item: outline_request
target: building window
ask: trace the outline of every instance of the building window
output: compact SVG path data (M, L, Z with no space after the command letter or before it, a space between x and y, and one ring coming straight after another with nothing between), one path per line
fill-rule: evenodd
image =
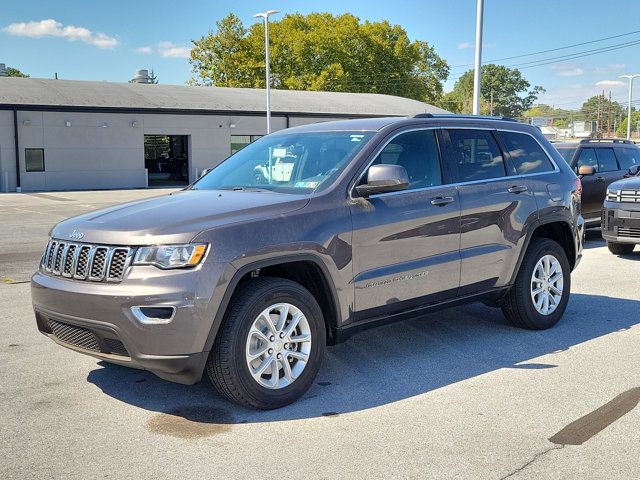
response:
M26 172L45 172L44 149L38 148L25 148L25 162Z
M262 137L262 135L231 135L231 154L234 154L246 146L253 142Z

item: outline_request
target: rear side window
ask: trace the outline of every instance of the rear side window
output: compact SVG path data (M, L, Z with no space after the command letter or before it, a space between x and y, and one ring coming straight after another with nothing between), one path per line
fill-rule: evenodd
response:
M454 182L463 182L497 178L506 176L504 161L500 150L491 132L483 130L460 130L450 129L443 132L449 137L454 168L457 172Z
M553 171L554 167L546 154L535 139L529 135L520 133L499 131L498 133L507 151L518 174L532 174Z
M619 169L613 149L609 148L600 148L595 150L598 163L598 172L604 172L615 171Z
M640 165L640 148L635 147L633 148L622 148L616 151L620 168L626 170L630 168L635 165Z

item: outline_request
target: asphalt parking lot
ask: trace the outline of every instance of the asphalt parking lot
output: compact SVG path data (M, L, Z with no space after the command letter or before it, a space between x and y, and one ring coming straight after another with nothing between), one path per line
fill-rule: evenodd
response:
M624 258L611 255L597 232L589 232L582 263L573 275L572 295L565 317L557 327L543 332L522 331L506 325L499 310L477 305L456 308L419 319L367 331L338 346L330 347L316 384L299 403L276 411L260 412L237 407L221 399L205 381L192 387L167 383L146 372L107 364L59 347L37 331L31 308L28 279L37 265L51 226L64 218L110 204L164 193L144 190L119 192L77 192L0 195L0 474L0 478L116 478L120 479L219 478L549 478L640 478L640 372L640 252Z

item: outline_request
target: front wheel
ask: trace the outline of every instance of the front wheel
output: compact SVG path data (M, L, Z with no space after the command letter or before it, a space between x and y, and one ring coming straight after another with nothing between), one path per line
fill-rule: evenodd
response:
M570 292L570 267L565 252L559 244L552 240L544 238L534 238L529 245L514 284L506 296L502 304L502 310L507 319L514 325L522 328L540 330L552 327L560 320L566 308Z
M208 360L206 368L209 377L218 391L236 403L260 409L274 409L290 404L302 396L312 384L320 367L326 344L325 326L321 310L315 298L304 287L290 280L271 277L262 277L246 281L235 294L221 326Z
M627 255L631 254L634 250L635 244L620 243L612 242L607 242L607 245L610 252L616 255Z

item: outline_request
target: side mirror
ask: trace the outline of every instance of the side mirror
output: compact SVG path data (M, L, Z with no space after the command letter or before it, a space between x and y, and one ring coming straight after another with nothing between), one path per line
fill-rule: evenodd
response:
M640 165L634 165L629 168L628 173L629 176L637 176L640 172Z
M578 171L578 175L583 176L590 176L595 174L595 167L591 166L583 165L579 167Z
M209 173L212 169L211 168L207 168L203 170L200 175L200 178L204 177L205 175Z
M409 185L409 180L407 172L404 166L387 164L371 165L367 173L367 184L357 185L356 190L361 196L366 197L376 194L405 190Z

